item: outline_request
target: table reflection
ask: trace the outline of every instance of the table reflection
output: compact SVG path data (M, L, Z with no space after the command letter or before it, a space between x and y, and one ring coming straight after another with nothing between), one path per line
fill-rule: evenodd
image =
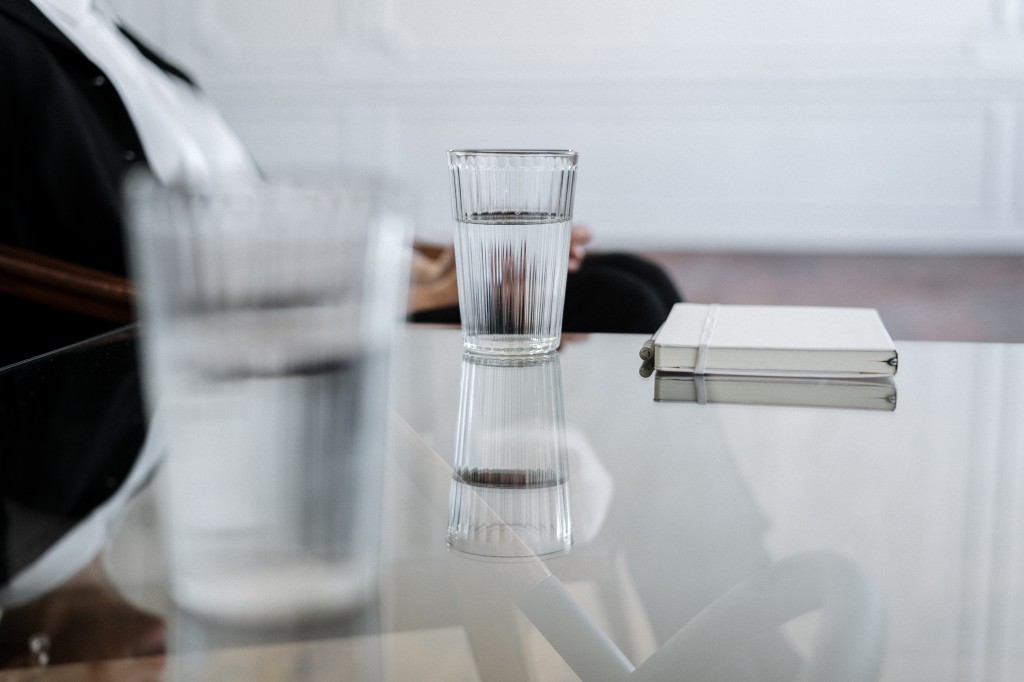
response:
M892 411L896 409L897 397L895 381L890 377L849 379L806 377L759 377L722 375L708 376L654 371L654 400L658 402L693 402L701 405L714 404L729 404Z
M531 679L574 674L585 680L688 678L732 680L783 679L876 679L881 661L884 613L875 587L851 559L834 552L805 553L774 563L757 541L765 526L734 463L711 448L690 479L678 483L673 495L640 500L626 496L613 499L609 532L601 533L606 509L597 525L575 510L601 507L576 504L592 491L577 484L572 490L573 518L590 529L568 554L553 558L536 555L485 559L461 552L448 552L445 570L481 678ZM532 381L533 391L522 390L529 374L474 377L482 361L463 356L456 429L450 466L443 439L428 445L410 426L406 432L411 449L398 463L426 496L438 496L423 482L432 478L421 466L433 461L437 479L454 473L456 490L465 485L459 471L465 456L467 420L488 435L488 451L519 452L534 434L532 428L511 428L534 404L564 400L560 360L558 382ZM657 477L657 461L675 456L689 444L674 441L672 449L612 454L617 464L635 469L628 475L620 469L612 480L626 482L638 475ZM810 651L797 653L780 631L789 620L817 611L820 626ZM585 471L606 471L591 447L578 448L586 457L568 447L571 482L596 480ZM701 577L735 586L701 608L689 612L689 606L709 593ZM597 418L629 423L628 416L597 408ZM695 513L686 516L672 511L684 497ZM732 526L708 524L719 508ZM622 428L638 448L650 439ZM506 526L522 523L520 508L511 514ZM496 505L488 505L495 526L501 524ZM701 543L703 536L720 547L709 552ZM580 432L571 419L566 419L565 433ZM662 478L669 483L676 466L666 466ZM722 556L730 556L729 571L720 571ZM541 652L550 648L562 669ZM607 536L617 539L609 552ZM749 529L739 532L738 517ZM585 586L599 583L597 594ZM632 533L618 524L634 524ZM546 642L538 650L536 634Z
M3 417L3 513L2 666L11 667L116 658L166 679L489 679L877 679L884 652L885 605L870 575L847 553L821 549L772 555L763 540L768 523L729 447L728 421L712 407L654 413L650 382L637 377L632 359L610 364L610 356L583 341L563 353L519 363L493 362L462 355L457 331L421 330L414 350L401 356L388 424L387 480L380 588L366 610L296 628L286 623L247 627L178 611L169 600L137 600L133 580L166 597L166 569L125 566L126 551L152 554L161 547L161 528L145 510L160 504L149 479L160 475L161 448L147 439L132 334L113 335L0 373L0 413ZM486 537L472 552L451 550L449 543L468 518ZM786 633L787 621L817 613L799 647ZM563 484L542 499L531 475ZM504 498L493 497L490 477L496 477ZM603 375L588 371L600 361L609 369Z

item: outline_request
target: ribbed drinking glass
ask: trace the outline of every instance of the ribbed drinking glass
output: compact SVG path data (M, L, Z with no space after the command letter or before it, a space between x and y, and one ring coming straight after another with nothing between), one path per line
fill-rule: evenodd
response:
M495 355L527 355L551 352L558 347L563 313L578 153L570 150L457 150L448 152L451 186L461 321L465 347L475 353Z

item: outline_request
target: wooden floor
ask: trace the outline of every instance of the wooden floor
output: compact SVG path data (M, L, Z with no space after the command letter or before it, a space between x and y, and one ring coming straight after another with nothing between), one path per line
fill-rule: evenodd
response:
M1024 256L901 256L786 254L662 253L643 254L664 266L689 300L703 302L863 306L877 308L893 338L908 340L938 340L1024 342Z

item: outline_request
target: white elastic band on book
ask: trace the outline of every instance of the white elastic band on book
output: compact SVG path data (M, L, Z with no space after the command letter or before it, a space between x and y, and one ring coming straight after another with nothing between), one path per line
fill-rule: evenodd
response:
M706 388L704 376L700 375L694 375L694 382L696 393L696 402L700 405L707 405Z
M708 349L713 332L719 308L719 304L711 304L708 308L700 340L698 344L696 362L694 370L694 375L702 375L705 373Z

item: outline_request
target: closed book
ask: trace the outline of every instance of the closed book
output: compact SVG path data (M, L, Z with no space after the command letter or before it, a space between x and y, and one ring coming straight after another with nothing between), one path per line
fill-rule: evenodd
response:
M891 377L846 379L794 377L769 377L714 375L669 374L656 373L653 398L658 402L692 402L702 404L735 404L857 409L891 411L896 408L896 386Z
M672 308L666 322L651 340L655 370L708 374L783 376L861 377L894 375L897 368L897 350L877 311L872 308L679 303Z

